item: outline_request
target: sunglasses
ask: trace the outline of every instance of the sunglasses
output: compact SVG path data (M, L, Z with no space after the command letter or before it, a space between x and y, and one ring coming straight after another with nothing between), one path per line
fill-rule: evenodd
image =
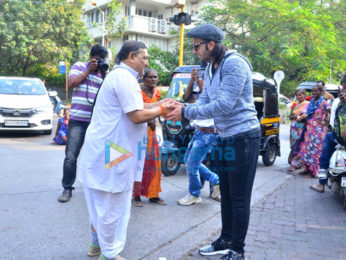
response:
M196 52L201 44L205 44L209 42L205 41L203 42L201 42L193 44L192 45L193 48Z

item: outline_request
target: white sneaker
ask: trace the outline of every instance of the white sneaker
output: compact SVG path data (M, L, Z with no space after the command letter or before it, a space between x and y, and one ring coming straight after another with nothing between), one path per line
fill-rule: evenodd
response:
M216 198L220 195L220 191L219 184L216 184L212 186L212 191L210 195L210 199L211 198L215 199Z
M180 205L187 206L194 204L200 204L202 201L201 197L197 197L192 195L190 193L188 194L183 198L178 201L179 206Z

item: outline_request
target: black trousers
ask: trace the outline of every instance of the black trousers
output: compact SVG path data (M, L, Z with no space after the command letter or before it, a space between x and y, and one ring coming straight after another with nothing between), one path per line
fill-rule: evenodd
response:
M245 240L249 224L251 196L256 170L259 153L261 134L260 129L256 129L230 137L224 138L220 138L218 144L214 158L220 183L222 225L221 238L227 242L231 242L231 249L239 253L244 254Z
M89 122L85 122L74 120L69 120L67 135L67 142L65 150L65 157L64 161L63 170L62 186L66 189L72 190L73 189L72 185L74 184L76 177L77 163L77 159L79 155L81 149L83 145L86 132Z

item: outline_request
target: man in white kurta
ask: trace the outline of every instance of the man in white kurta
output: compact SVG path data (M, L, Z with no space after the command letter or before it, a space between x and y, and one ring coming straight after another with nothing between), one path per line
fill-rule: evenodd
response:
M146 146L145 142L146 138L147 121L164 114L168 103L162 102L153 103L149 107L143 103L141 91L138 80L148 65L148 53L144 43L137 41L126 41L119 52L116 59L117 65L105 79L99 91L90 124L87 131L78 169L80 181L83 185L90 219L92 240L88 250L88 256L95 256L100 254L100 259L119 259L118 255L123 249L125 244L127 227L130 215L131 199L134 181L141 181L145 157ZM113 158L109 158L111 154L110 149L119 148L121 152L132 156L117 161ZM110 148L109 143L116 145Z
M127 226L130 215L131 195L134 181L141 181L145 155L145 150L138 150L138 145L143 143L143 139L146 135L146 123L134 124L126 113L137 110L143 110L144 106L140 88L137 81L138 73L128 65L120 63L106 78L98 95L94 109L92 119L86 134L85 141L78 170L80 178L84 188L91 223L96 231L103 230L97 234L98 240L103 256L112 259L124 248ZM132 156L107 170L106 168L106 145L109 141L132 153Z

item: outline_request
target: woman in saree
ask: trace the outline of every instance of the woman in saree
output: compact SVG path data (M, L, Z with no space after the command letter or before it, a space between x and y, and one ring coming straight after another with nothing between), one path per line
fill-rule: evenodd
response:
M306 97L305 90L301 89L295 90L295 94L297 101L292 107L291 113L290 116L291 123L290 134L290 145L291 151L288 160L289 164L291 164L292 158L294 158L299 153L300 149L300 144L303 138L302 137L304 123L303 121L299 121L297 120L298 116L299 116L305 113L309 102L305 100ZM293 172L295 169L292 165L288 171Z
M326 100L322 97L323 89L320 85L315 85L312 89L312 98L307 108L307 112L297 117L298 121L306 120L306 125L304 130L304 139L300 146L300 150L297 156L293 158L291 164L294 168L298 168L302 167L301 173L305 173L313 177L317 176L319 167L319 159L322 151L324 136L325 138L329 118L328 117L328 106Z
M146 157L143 171L142 182L134 182L133 195L133 204L138 207L143 207L143 203L140 196L144 196L150 199L149 201L157 203L160 205L166 205L166 203L163 199L158 196L161 191L161 166L159 141L156 135L156 125L155 120L148 122L147 133L147 142ZM158 78L158 74L156 70L152 69L147 69L143 76L143 81L142 94L144 103L155 103L160 101L161 95L161 91L157 88Z
M68 109L64 109L64 117L59 119L56 131L55 137L53 138L53 142L58 145L66 145L67 139L67 134L69 118L69 111Z

